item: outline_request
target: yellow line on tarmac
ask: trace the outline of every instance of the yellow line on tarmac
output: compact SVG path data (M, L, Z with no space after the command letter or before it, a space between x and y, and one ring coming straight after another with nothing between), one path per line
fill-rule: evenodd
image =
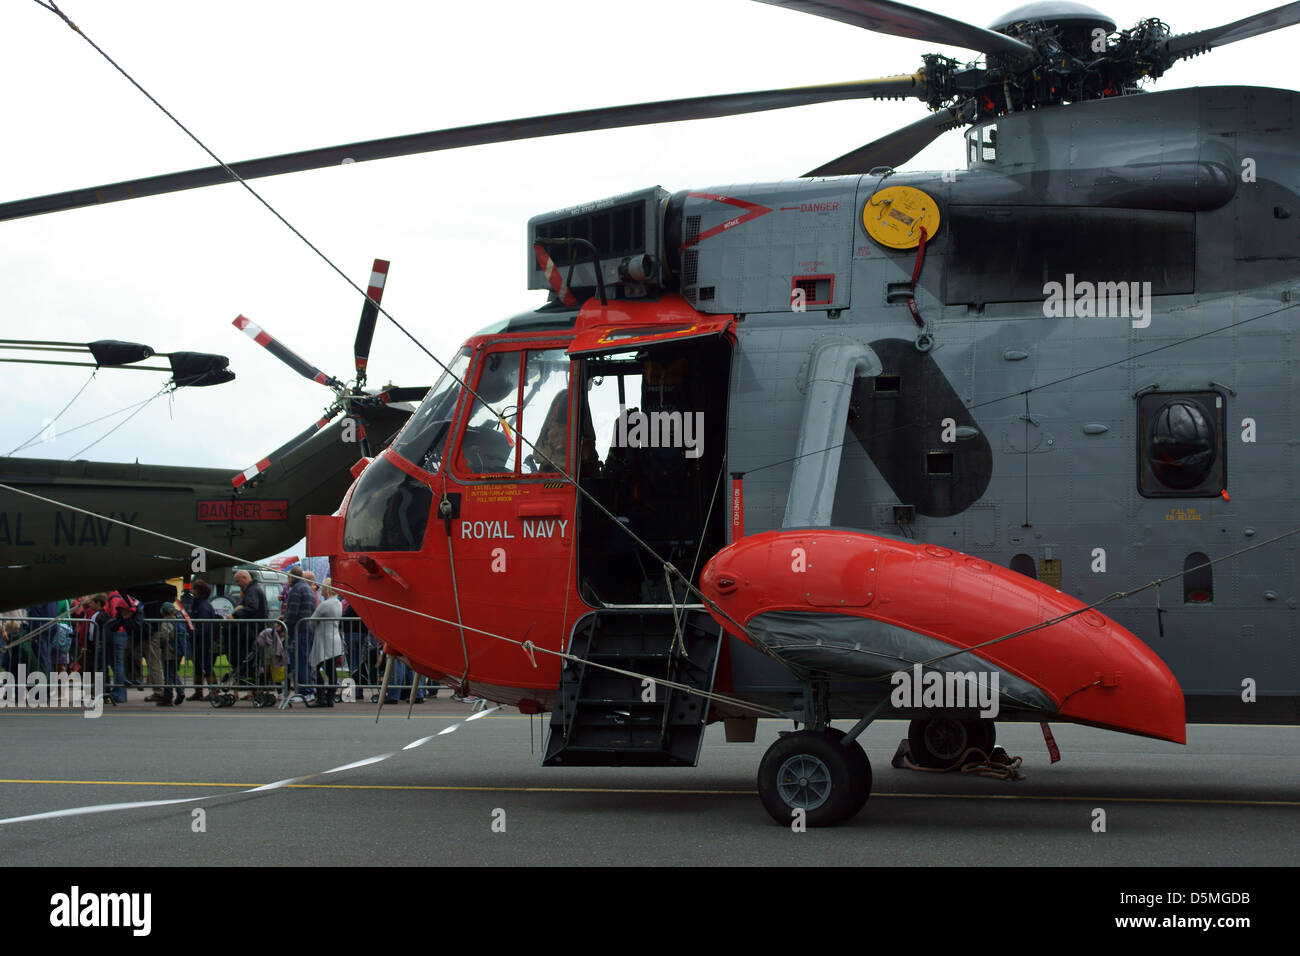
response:
M544 793L656 794L705 795L755 795L757 790L731 790L676 788L495 786L338 784L302 784L288 784L284 789L501 792ZM1300 801L1288 801L1108 796L1084 796L1033 794L939 793L874 792L872 798L950 799L969 800L1009 800L1089 802L1094 804L1117 803L1278 807L1300 807ZM262 785L255 783L30 779L0 779L0 784L191 787L249 788Z

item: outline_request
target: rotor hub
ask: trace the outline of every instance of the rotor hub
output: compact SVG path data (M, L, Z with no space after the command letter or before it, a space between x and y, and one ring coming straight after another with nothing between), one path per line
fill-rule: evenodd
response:
M1080 31L1090 35L1094 29L1103 29L1108 35L1116 30L1116 22L1089 6L1069 0L1040 0L1014 8L988 27L995 32L1009 34L1012 26L1024 22L1042 22L1052 26L1059 26L1072 33Z

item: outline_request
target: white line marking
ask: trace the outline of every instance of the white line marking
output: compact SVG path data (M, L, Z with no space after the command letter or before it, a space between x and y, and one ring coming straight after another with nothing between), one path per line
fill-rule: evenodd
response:
M324 771L323 774L331 774L353 769L381 762L395 755L391 752L384 754L371 757L328 770Z
M226 792L190 798L108 804L64 809L4 819L0 819L0 825L144 808L160 807L207 800L230 795ZM288 778L235 793L240 794L263 793L283 788L319 775L333 774L378 763L395 756L396 751L366 758L319 773ZM435 735L421 738L403 747L403 751L414 749L427 743L436 737L453 732L462 724L486 715L501 708L495 707L474 714L457 723L448 726Z
M157 807L192 802L209 798L203 797L109 804L59 810L0 820L0 825L14 823L43 820L138 808Z

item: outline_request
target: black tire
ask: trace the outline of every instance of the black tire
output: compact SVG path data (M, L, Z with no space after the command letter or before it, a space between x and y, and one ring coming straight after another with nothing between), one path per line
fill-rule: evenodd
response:
M833 826L856 812L855 800L860 796L855 782L857 763L850 748L845 748L830 734L805 730L781 736L767 751L760 764L757 780L760 799L777 824L789 826L795 818L794 811L801 808L805 813L804 821L808 827Z
M969 742L969 746L978 748L987 755L991 755L996 742L996 723L990 719L973 719L964 722Z
M852 819L865 805L870 795L873 783L869 760L860 742L860 738L856 738L846 749L856 769L853 778L854 786L854 799L845 820ZM834 727L827 727L826 732L842 746L841 740L846 736L846 732Z
M933 769L944 769L952 767L971 745L967 727L964 722L951 717L915 718L909 723L908 738L911 759L920 766Z

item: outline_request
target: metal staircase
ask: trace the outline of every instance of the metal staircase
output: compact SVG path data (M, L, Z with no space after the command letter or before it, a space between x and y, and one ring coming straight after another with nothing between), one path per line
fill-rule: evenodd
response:
M708 707L707 698L659 683L662 679L706 691L712 687L721 638L721 629L704 610L678 607L681 641L675 637L674 612L671 608L604 609L585 616L575 625L569 652L589 662L605 664L644 675L651 680L619 674L583 663L567 662L563 668L556 706L552 713L543 766L694 766L698 759Z

